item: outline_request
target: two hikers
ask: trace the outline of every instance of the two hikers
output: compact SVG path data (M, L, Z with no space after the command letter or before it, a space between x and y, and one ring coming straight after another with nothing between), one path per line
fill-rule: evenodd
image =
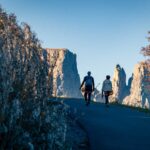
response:
M80 87L80 91L81 89L84 93L84 97L86 102L87 107L90 103L91 99L91 95L95 88L94 82L94 78L91 76L91 72L89 71L88 70L87 76L85 76L83 81ZM104 95L105 97L105 102L106 106L108 106L109 100L109 96L112 95L112 82L110 81L110 77L111 76L107 75L105 80L103 81L102 90L102 99ZM84 89L82 90L83 85L84 85Z
M91 94L94 90L95 88L94 79L91 75L91 73L92 72L88 71L87 76L85 76L83 81L80 87L80 89L81 91L84 84L84 89L83 93L84 91L84 96L86 103L87 107L90 103L91 99Z
M105 80L103 81L102 90L102 99L104 95L105 97L105 102L106 106L108 106L109 100L109 96L112 95L112 91L113 93L112 88L112 82L110 81L110 77L111 76L107 75Z

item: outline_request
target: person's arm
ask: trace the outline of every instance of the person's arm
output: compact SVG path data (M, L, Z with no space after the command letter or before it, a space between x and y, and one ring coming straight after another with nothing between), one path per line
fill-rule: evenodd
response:
M81 89L85 81L85 78L84 78L82 83L80 87L80 89Z

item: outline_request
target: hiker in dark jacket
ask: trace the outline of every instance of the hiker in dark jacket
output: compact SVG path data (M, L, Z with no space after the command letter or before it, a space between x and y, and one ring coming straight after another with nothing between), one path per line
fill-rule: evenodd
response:
M112 82L110 81L110 77L111 76L107 75L105 80L103 81L102 90L102 99L104 95L105 97L105 102L106 106L108 106L109 100L109 96L112 95Z
M88 71L87 76L85 76L83 81L80 87L81 90L84 84L84 88L85 88L83 92L84 92L84 96L86 103L86 105L89 105L91 100L91 94L94 90L95 87L94 83L94 79L91 75L91 73L92 72Z

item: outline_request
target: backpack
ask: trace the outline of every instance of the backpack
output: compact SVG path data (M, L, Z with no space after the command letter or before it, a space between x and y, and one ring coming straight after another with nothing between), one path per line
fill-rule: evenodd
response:
M93 82L93 78L90 76L89 77L87 76L85 80L85 86L92 86Z

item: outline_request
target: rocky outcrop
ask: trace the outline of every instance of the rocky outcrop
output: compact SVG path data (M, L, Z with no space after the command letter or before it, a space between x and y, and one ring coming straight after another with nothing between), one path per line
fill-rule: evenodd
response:
M135 67L133 75L133 79L131 84L130 95L126 97L123 101L123 104L129 105L137 107L148 108L150 108L150 77L150 64L146 62L142 62L138 64Z
M123 99L128 93L128 89L126 85L126 74L123 68L120 67L120 65L116 65L114 72L113 80L112 81L113 93L112 97L110 101L116 101L120 103L121 103Z
M79 98L81 97L81 93L79 89L80 85L80 79L77 68L76 55L71 52L67 49L46 49L47 53L47 61L49 65L53 65L52 75L53 75L53 96L62 97L70 97ZM51 66L49 72L51 72L51 68L52 68Z
M31 32L30 26L24 23L22 27L17 24L16 16L13 14L8 14L0 7L0 149L28 149L32 150L37 149L57 149L59 150L72 149L74 143L76 144L71 138L67 140L68 133L72 135L68 130L72 124L68 122L68 107L60 102L55 102L51 99L47 100L51 95L52 91L49 87L54 84L48 79L52 79L51 73L48 72L54 69L52 62L48 64L46 60L46 56L41 47L38 39L35 34ZM70 58L69 53L64 56ZM63 66L68 65L66 60ZM77 133L73 133L76 135L77 138ZM64 67L61 65L62 69Z

